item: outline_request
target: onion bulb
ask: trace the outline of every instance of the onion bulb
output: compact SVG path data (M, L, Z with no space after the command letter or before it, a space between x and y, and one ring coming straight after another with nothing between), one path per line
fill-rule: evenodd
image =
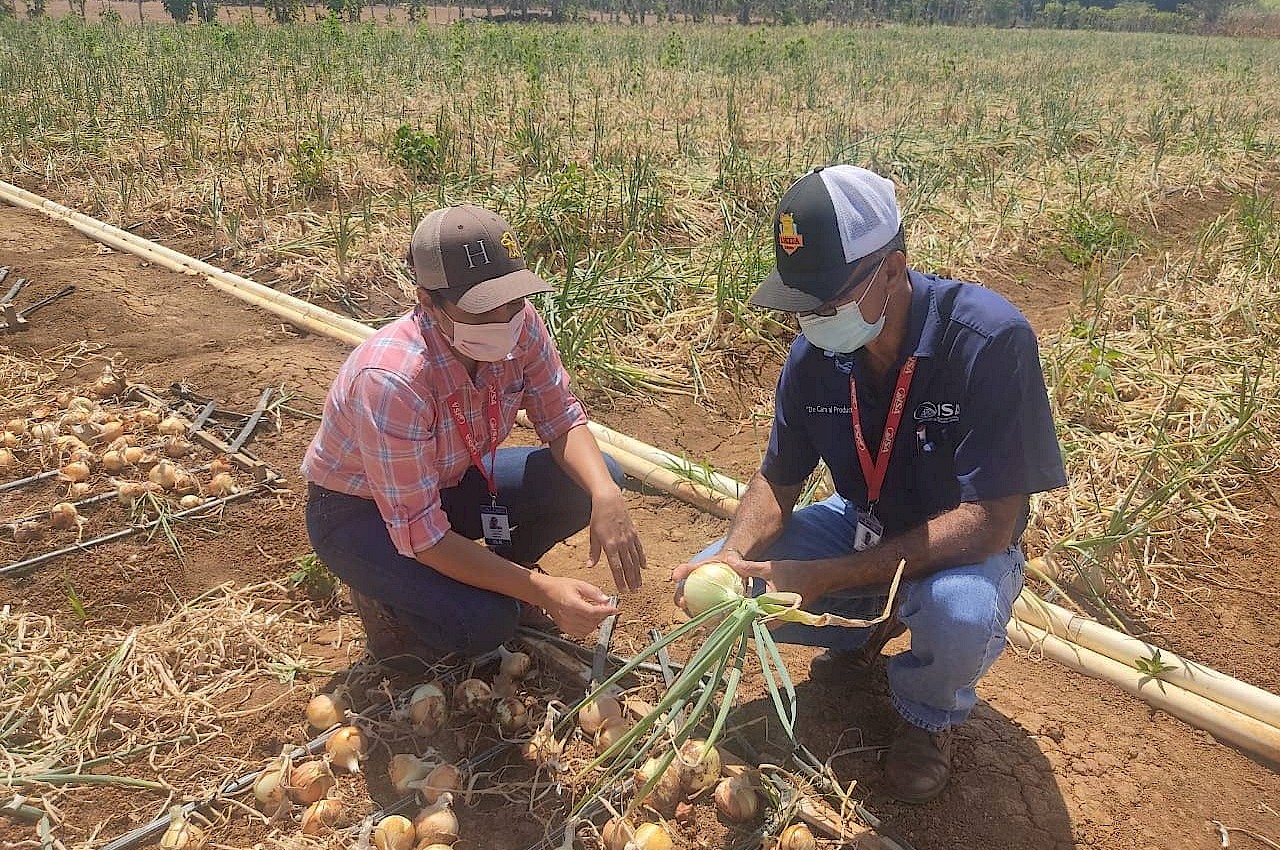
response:
M171 437L164 440L162 449L165 455L174 459L180 459L190 454L193 449L191 442L181 437Z
M500 655L500 673L514 680L523 679L528 673L531 667L531 661L530 656L523 652L513 652L508 650L503 646L499 646L498 650Z
M376 850L411 850L414 846L416 838L412 822L407 818L401 815L391 815L381 820L375 827L372 834L373 844Z
M188 494L181 497L179 504L180 508L186 510L193 509L203 504L203 498L196 494Z
M75 482L79 482L87 480L91 474L91 470L88 464L82 460L76 460L67 464L60 469L60 473L64 480Z
M728 565L718 561L709 561L700 565L685 579L684 590L684 602L688 613L695 616L721 603L735 599L741 599L744 595L743 579Z
M69 499L74 500L78 500L87 496L92 491L92 486L87 482L77 482L69 484L67 494Z
M12 435L21 436L26 434L28 429L28 420L21 418L15 418L6 422L4 428L5 432Z
M326 742L325 749L332 763L348 773L360 773L359 763L366 753L366 741L360 729L354 726L344 726L336 731Z
M634 850L671 850L673 843L671 838L663 826L657 823L648 822L642 824L636 828L631 839L625 846Z
M126 463L131 465L135 465L141 462L147 457L147 453L145 449L139 446L128 446L122 450L123 457Z
M447 721L447 706L445 696L438 684L433 682L418 686L411 694L409 706L409 716L416 734L424 736L434 735Z
M103 371L101 375L93 384L90 389L91 394L98 397L105 397L117 395L125 389L125 378L108 366Z
M177 484L179 473L179 467L171 461L166 459L160 459L151 469L148 473L148 480L166 490L173 489Z
M590 735L595 735L603 724L610 720L622 720L622 707L618 700L612 696L606 695L601 695L580 710L578 716L579 724L583 731Z
M14 541L19 544L24 544L37 541L41 539L45 536L46 532L44 525L37 521L29 521L18 523L14 530Z
M31 435L38 443L52 443L58 438L59 427L56 423L45 422L39 423L31 427Z
M528 723L528 716L526 708L522 700L516 697L507 697L498 702L494 710L498 726L503 734L511 735L525 728Z
M189 424L185 419L175 416L169 416L160 421L157 426L157 430L161 435L169 437L185 437L188 430Z
M692 796L714 786L721 776L721 759L718 750L702 739L690 739L683 744L676 759L680 766L680 779L682 787L686 794Z
M208 466L208 471L212 477L224 472L229 473L233 471L234 467L228 458L224 456L220 456L213 459Z
M234 494L239 490L234 477L230 472L222 472L213 476L209 485L209 489L212 494L217 497L223 497Z
M460 789L462 776L460 770L452 764L444 763L435 767L425 778L412 783L410 787L417 788L425 801L430 804L437 802L443 794L455 792Z
M642 800L647 806L669 815L681 798L682 791L680 765L674 760L668 764L651 789ZM636 771L632 779L637 790L655 776L662 767L664 759L657 757L651 757Z
M604 850L624 850L634 834L635 830L625 819L619 816L614 816L607 821L601 831L601 840Z
M322 798L309 805L302 815L300 823L302 833L308 835L321 835L340 826L345 814L341 801L334 798Z
M122 471L130 465L125 456L124 452L112 450L104 453L101 459L102 468L109 473L118 473Z
M396 754L391 759L389 766L389 776L394 787L403 794L414 788L413 784L426 778L433 768L433 764L415 756L407 754Z
M74 411L81 412L87 416L95 411L97 406L93 400L85 396L73 396L66 407L70 411Z
M464 680L455 687L454 694L454 701L455 709L465 714L478 714L488 707L492 700L492 691L489 685L485 681L473 678Z
M185 470L180 469L173 486L173 491L178 495L183 496L197 494L199 490L199 483L195 476Z
M268 763L255 781L253 787L253 794L261 810L268 814L274 814L287 804L286 797L286 790L290 777L291 762L287 756L283 754Z
M548 710L541 726L522 746L522 754L525 759L539 765L544 765L558 761L563 751L564 744L554 735L554 725L557 718L556 711Z
M414 829L420 846L437 844L452 845L458 838L458 821L451 807L453 794L446 792L441 794L435 803L419 811L413 820Z
M127 507L132 508L148 493L158 491L161 487L151 482L140 482L125 481L117 483L117 496L119 501Z
M629 731L630 726L623 718L610 718L602 723L595 734L595 745L598 752L603 753L611 747Z
M50 525L54 528L60 530L70 530L78 527L80 518L75 505L69 502L62 502L55 505L50 512Z
M816 850L816 842L809 828L803 824L794 824L783 830L778 841L778 850Z
M184 848L193 847L203 841L203 831L189 821L181 804L170 807L169 814L169 824L160 841L159 846L164 850L184 850Z
M8 470L17 464L17 458L9 448L0 448L0 471Z
M327 763L321 760L308 762L292 769L290 773L290 783L286 789L291 799L298 804L308 805L324 797L334 785L336 780Z
M8 431L0 432L0 447L7 449L17 448L20 442L18 435Z
M124 434L124 424L117 420L111 420L102 424L102 425L96 436L96 440L101 443L109 443L122 438Z
M75 396L75 392L68 390L62 390L57 393L54 398L55 404L59 407L64 409L68 407L71 401Z
M322 694L315 695L306 706L306 716L309 724L317 731L325 730L341 722L345 718L348 707L345 699L339 694Z
M726 819L735 822L748 821L755 817L758 811L758 798L750 780L744 776L725 777L717 784L713 793L713 797L716 808Z

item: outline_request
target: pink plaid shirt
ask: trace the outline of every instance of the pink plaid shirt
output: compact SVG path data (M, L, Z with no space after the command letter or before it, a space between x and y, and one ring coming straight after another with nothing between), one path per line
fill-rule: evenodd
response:
M306 453L301 469L304 478L325 488L375 501L397 550L407 558L436 544L451 527L441 506L440 490L457 484L474 463L446 407L446 399L457 389L487 467L492 446L484 416L486 387L495 382L500 389L499 444L511 432L518 408L525 407L541 441L550 442L588 421L583 407L569 389L569 379L543 321L531 304L525 303L525 323L514 352L497 363L479 363L474 385L440 328L420 307L379 330L355 349L343 365L328 394L320 427Z

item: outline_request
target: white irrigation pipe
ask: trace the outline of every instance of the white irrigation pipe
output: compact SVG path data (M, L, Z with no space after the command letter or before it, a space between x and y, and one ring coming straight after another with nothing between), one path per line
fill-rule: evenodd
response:
M1149 680L1135 669L1132 661L1152 655L1157 648L1032 597L1018 599L1019 611L1010 621L1010 638L1017 644L1041 648L1045 655L1087 675L1107 680L1145 701L1246 750L1280 764L1280 726L1276 719L1280 697L1161 650L1161 661L1179 667L1182 673L1167 672L1161 678L1177 679L1179 684ZM181 273L201 275L213 286L301 327L356 345L374 332L371 327L182 254L1 181L0 198L67 223L89 237ZM724 476L710 475L705 484L692 482L671 470L688 467L687 461L592 422L593 431L628 474L723 518L735 513L743 485Z
M65 222L90 238L120 250L136 254L155 264L181 273L203 276L210 285L278 316L309 331L333 337L354 345L373 334L373 329L364 324L186 255L103 222L8 183L0 180L0 197L16 206L44 213L48 216Z
M1048 657L1078 672L1113 683L1126 692L1197 727L1208 731L1220 739L1263 758L1273 764L1280 765L1280 728L1222 705L1212 699L1168 683L1151 680L1127 665L1014 618L1009 627L1009 639L1015 644Z

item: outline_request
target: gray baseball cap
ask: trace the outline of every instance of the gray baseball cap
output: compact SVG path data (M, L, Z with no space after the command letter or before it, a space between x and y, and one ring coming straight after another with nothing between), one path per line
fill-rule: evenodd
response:
M417 287L439 293L465 311L475 314L485 313L511 301L536 293L552 291L552 287L527 268L521 247L510 225L498 214L477 206L461 205L435 210L422 219L415 229L411 242L410 259Z

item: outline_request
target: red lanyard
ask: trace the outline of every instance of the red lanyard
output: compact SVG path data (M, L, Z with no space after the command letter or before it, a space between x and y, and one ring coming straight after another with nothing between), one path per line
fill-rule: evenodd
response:
M500 405L497 387L491 384L487 388L487 398L485 417L487 421L491 448L490 468L486 469L483 458L462 406L460 389L447 397L446 403L458 431L471 457L473 464L480 470L486 481L491 498L496 499L498 492L492 470L495 466L498 443Z
M878 500L885 479L896 434L905 408L910 387L913 377L917 358L913 356L906 361L900 371L887 416L877 459L873 462L862 431L855 378L850 374L851 415L854 439L867 488L868 510L872 509Z

